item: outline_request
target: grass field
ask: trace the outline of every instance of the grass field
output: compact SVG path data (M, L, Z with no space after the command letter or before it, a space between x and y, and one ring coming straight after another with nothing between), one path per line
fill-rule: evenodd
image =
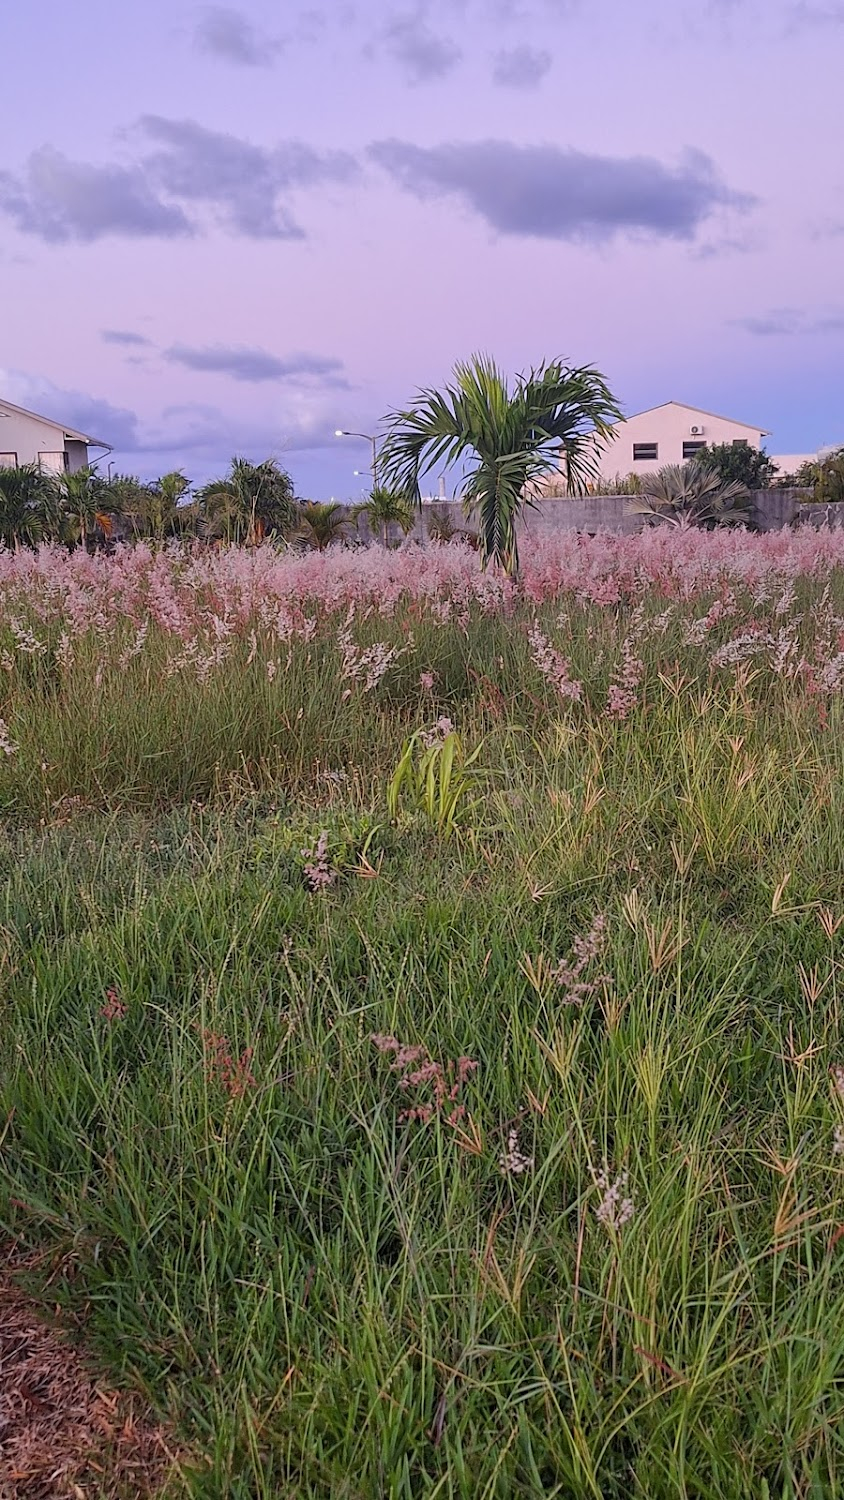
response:
M247 553L0 558L2 1056L0 1063L0 1231L26 1252L45 1252L38 1294L80 1314L103 1365L172 1420L196 1461L174 1472L168 1493L208 1497L606 1497L832 1497L844 1492L844 1049L841 1009L844 896L844 540L816 532L768 537L705 535L534 541L518 587L484 575L462 548L330 554L301 561Z

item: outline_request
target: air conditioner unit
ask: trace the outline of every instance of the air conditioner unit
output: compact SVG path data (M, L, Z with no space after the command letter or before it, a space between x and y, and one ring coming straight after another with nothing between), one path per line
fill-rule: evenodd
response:
M704 433L704 427L700 425L691 425L689 431L692 436L702 436Z

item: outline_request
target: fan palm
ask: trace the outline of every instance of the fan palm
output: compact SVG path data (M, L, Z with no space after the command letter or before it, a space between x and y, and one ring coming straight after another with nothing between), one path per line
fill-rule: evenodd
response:
M36 464L0 468L0 542L7 547L21 545L34 547L45 537L48 513L55 509L57 493L53 480Z
M385 548L389 543L390 525L398 525L406 536L413 527L415 518L411 503L401 494L383 485L378 485L373 488L368 498L353 507L353 517L365 515L372 530L380 532Z
M425 388L413 406L390 414L379 466L387 482L419 504L421 472L461 462L469 465L461 486L465 512L477 516L483 566L493 562L512 575L518 573L517 520L525 505L535 505L530 489L541 475L562 465L569 493L582 493L597 474L601 444L622 413L601 374L592 367L567 367L560 361L547 362L517 378L512 392L494 360L479 354L455 367L455 379L441 392Z
M678 527L747 524L751 496L747 487L739 481L724 480L717 469L695 458L683 464L667 465L652 475L642 476L642 492L640 497L630 502L627 510Z
M198 497L203 513L203 528L206 535L223 539L230 543L253 545L269 536L283 536L295 529L300 517L300 508L295 497L291 478L274 460L268 459L256 465L243 458L234 457L226 477L212 481L200 491Z
M300 514L300 526L303 537L315 550L323 551L334 541L343 534L349 523L343 506L338 502L320 502L308 501L302 506Z

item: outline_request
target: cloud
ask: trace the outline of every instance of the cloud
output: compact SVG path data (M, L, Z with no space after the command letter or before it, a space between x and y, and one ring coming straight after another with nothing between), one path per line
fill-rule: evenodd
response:
M538 85L550 69L552 64L551 52L522 45L509 50L504 50L497 53L493 70L493 81L500 86L523 90L532 89Z
M732 324L757 337L790 337L800 335L806 336L844 332L844 311L834 311L824 314L810 314L800 309L785 307L771 310L762 316L748 316L732 320Z
M504 141L489 140L476 143L449 143L426 149L394 139L372 144L368 154L405 190L423 201L453 194L501 234L598 243L621 233L640 231L675 240L691 240L702 223L719 207L747 210L756 200L726 187L719 181L713 162L701 152L687 151L679 167L668 167L651 157L614 158L551 146L522 146Z
M305 237L287 205L278 201L282 192L349 180L357 170L354 158L344 151L319 152L302 141L291 140L267 149L231 135L213 131L195 122L147 115L139 121L140 131L160 148L145 160L145 169L158 188L183 203L205 204L218 211L225 225L239 234L255 239L300 239Z
M199 49L207 54L226 62L245 67L267 67L283 47L283 40L263 34L241 11L225 6L211 6L204 11L196 27L195 40Z
M124 346L149 346L151 341L144 336L132 331L112 329L105 329L100 332L101 340L110 344Z
M143 451L149 453L192 454L224 464L237 452L256 459L297 451L335 448L334 430L337 421L321 409L304 408L287 412L276 418L261 416L246 418L214 406L200 403L184 403L165 408L158 423L145 434Z
M16 404L102 440L111 446L131 451L138 443L138 417L130 409L115 406L104 399L91 396L78 390L59 387L49 380L12 369L0 369L0 387L8 399Z
M54 244L71 241L91 242L110 235L175 238L192 234L192 226L180 206L164 202L148 181L142 167L102 166L74 162L49 145L31 153L23 178L0 172L0 209L8 215L19 230Z
M384 37L386 48L405 71L412 83L419 84L443 77L459 63L462 53L452 41L435 33L420 16L404 16L393 19L385 28Z
M277 381L301 382L315 380L326 386L348 388L348 382L343 375L343 362L336 358L302 352L281 359L257 348L218 346L199 348L176 345L166 351L165 359L195 371L225 374L239 381L252 382Z
M320 152L301 141L289 140L268 148L206 128L194 122L147 115L134 129L152 149L131 166L74 163L49 145L31 154L23 177L0 172L0 208L22 231L54 244L71 240L91 242L109 235L173 238L194 235L203 225L186 211L209 210L228 231L256 239L302 239L305 235L283 198L286 194L352 178L358 167L351 154L339 150Z
M844 3L816 4L801 0L801 3L791 5L787 13L791 31L806 28L816 28L844 26Z

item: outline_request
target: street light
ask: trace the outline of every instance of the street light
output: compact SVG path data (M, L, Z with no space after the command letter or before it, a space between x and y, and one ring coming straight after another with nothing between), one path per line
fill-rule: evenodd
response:
M348 436L360 438L370 443L372 448L372 468L371 472L373 480L373 487L377 488L378 481L377 474L377 440L375 436L368 434L341 429L335 430L335 437L344 437Z

